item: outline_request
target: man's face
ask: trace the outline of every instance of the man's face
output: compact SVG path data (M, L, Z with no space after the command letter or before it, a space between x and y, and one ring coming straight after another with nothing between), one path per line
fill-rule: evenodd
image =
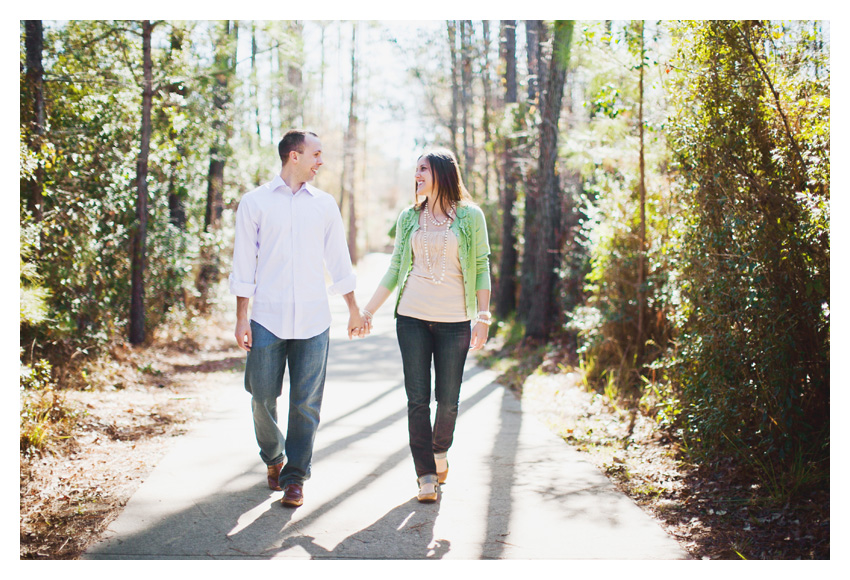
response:
M297 171L299 179L305 182L312 181L323 163L322 156L322 146L320 140L313 136L308 134L305 138L303 153L294 152Z

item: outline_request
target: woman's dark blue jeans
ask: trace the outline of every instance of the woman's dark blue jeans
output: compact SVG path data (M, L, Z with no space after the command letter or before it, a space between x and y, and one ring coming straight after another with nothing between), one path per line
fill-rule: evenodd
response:
M433 454L446 451L451 447L458 411L458 405L464 366L468 354L471 336L471 329L469 321L453 323L433 322L397 315L397 336L402 357L405 388L408 401L408 416L409 440L417 476L437 473ZM431 385L431 370L432 360L435 373L434 392L437 405L434 424L432 429L430 413Z

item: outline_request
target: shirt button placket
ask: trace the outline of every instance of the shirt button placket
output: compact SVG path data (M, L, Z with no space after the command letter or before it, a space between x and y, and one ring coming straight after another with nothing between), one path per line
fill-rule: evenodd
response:
M295 230L297 222L295 198L295 191L290 196L290 206L289 210L290 216L290 225L289 232L290 242L289 255L291 289L292 306L291 315L292 332L291 336L294 336L295 329L297 325L296 319L297 311L296 305L298 300L296 268L295 261L297 256L295 238Z

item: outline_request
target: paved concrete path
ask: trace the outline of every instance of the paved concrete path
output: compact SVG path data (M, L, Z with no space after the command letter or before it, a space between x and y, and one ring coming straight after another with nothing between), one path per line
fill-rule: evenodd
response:
M271 492L265 484L265 469L258 456L250 415L250 396L243 389L241 373L233 373L232 384L213 388L214 408L192 432L179 439L133 496L122 513L109 527L104 539L89 550L84 559L684 559L687 553L627 497L617 491L606 477L534 418L525 413L514 394L494 382L495 374L469 363L466 370L454 447L450 452L450 477L437 504L417 503L415 475L407 441L406 406L398 347L389 303L376 317L375 330L368 339L349 341L345 335L346 312L341 298L331 298L334 314L329 365L320 427L315 446L312 478L305 485L305 505L295 510L280 506L281 492ZM366 304L386 263L386 255L369 255L361 265L358 301Z

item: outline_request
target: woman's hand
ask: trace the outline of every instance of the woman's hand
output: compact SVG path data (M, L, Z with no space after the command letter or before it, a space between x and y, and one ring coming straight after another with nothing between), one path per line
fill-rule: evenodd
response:
M489 325L479 321L473 326L470 347L471 350L480 350L485 344L488 337Z
M363 309L361 312L361 316L364 322L364 330L366 335L370 334L372 330L373 314L367 310Z

